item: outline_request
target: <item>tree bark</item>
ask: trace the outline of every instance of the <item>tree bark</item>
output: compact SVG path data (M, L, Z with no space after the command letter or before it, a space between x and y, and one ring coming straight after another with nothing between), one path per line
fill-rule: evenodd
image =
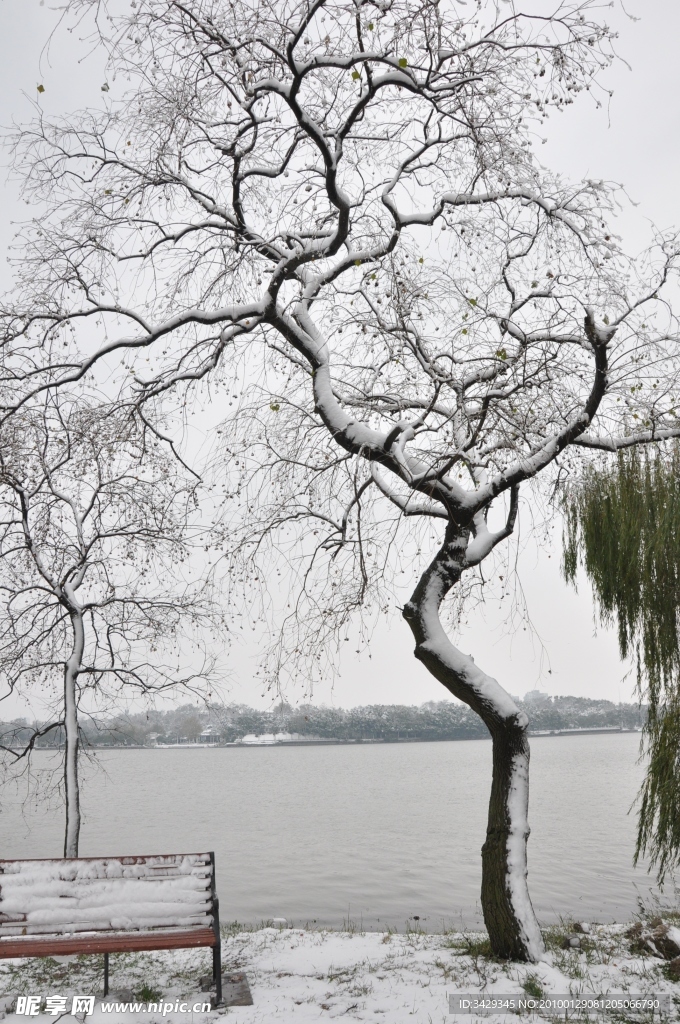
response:
M493 734L493 771L486 839L482 849L482 882L481 899L484 918L495 954L507 959L536 961L545 952L542 937L532 906L527 883L527 842L530 830L528 824L529 768L529 747L526 724L509 725Z
M544 954L544 944L531 902L527 882L527 861L529 770L528 718L495 680L480 670L471 657L463 654L451 643L441 623L439 609L446 595L459 580L465 568L469 531L449 525L441 548L419 582L403 612L416 640L415 655L452 694L466 703L482 718L491 733L493 744L493 771L486 841L482 850L482 907L493 953L502 958L535 962Z
M82 611L71 611L74 643L71 655L65 665L64 678L64 727L65 733L64 778L66 815L64 849L64 857L77 857L78 853L81 818L79 792L78 756L79 752L79 735L76 687L84 649L84 627Z

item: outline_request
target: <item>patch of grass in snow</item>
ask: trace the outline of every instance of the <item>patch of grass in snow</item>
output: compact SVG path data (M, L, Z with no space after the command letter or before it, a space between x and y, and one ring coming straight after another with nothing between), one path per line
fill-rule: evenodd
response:
M638 896L638 910L637 919L649 926L654 927L662 921L680 927L680 884L675 882L673 894L670 900L662 901L660 894L652 894L647 902Z
M628 940L625 935L625 928L616 926L592 926L591 932L587 935L580 934L581 948L563 949L562 944L566 936L560 925L543 931L547 949L553 952L553 965L567 976L577 980L583 980L589 976L591 968L601 966L614 966L625 975L629 975L647 982L655 976L650 970L648 959L642 960L637 956L631 960Z
M676 970L671 969L670 962L666 961L660 965L660 973L666 980L678 983L678 976ZM680 1006L680 993L676 1000L676 1005Z
M435 958L433 964L437 969L441 971L445 982L453 981L456 982L460 979L460 975L457 964L447 963L439 958Z
M558 951L562 950L564 939L569 932L561 918L559 925L555 925L542 929L542 933L545 945L547 950L551 950Z
M545 994L541 983L541 979L535 974L531 973L527 975L522 983L522 987L525 993L529 996L539 999Z
M559 924L541 930L546 950L554 952L559 958L564 959L561 954L585 954L588 963L607 963L614 952L621 953L621 943L609 936L603 941L604 937L598 934L597 926L591 925L591 931L585 934L568 919L561 918ZM580 946L573 949L564 949L568 944L568 940L576 934L580 941Z
M356 964L349 967L335 969L331 964L327 977L328 980L342 983L349 983L363 965L360 964Z
M156 1003L160 1001L163 995L162 991L146 983L134 994L137 1000L148 1003Z
M371 983L366 981L362 981L351 984L347 990L347 994L354 997L364 997L369 995L373 992L373 987Z
M345 994L352 996L368 996L372 991L372 983L361 976L365 970L370 972L372 966L368 963L362 962L338 969L331 967L327 976L327 980L345 988Z
M651 957L644 960L638 958L631 960L622 967L622 973L635 979L639 986L644 989L645 987L649 990L653 989L663 975L663 970L667 962Z
M592 964L601 963L598 944L597 944L592 935L587 936L581 935L580 940L581 943L579 952L581 952L585 957L587 963Z
M252 934L264 928L278 928L280 931L284 926L274 924L273 920L264 920L258 924L248 924L236 921L226 923L221 923L220 928L221 935L228 938L240 934Z
M440 949L449 949L455 958L455 967L451 966L445 970L442 961L435 960L433 965L444 972L446 981L451 976L457 983L477 989L496 981L500 972L507 974L508 962L499 959L493 954L488 937L480 934L463 934L444 936L439 945Z
M419 916L407 919L405 929L405 934L408 936L413 935L418 936L425 935L426 932L421 925Z
M363 919L361 919L359 925L352 919L349 916L343 919L343 925L340 931L345 932L350 935L359 934L364 934Z
M598 929L589 937L588 962L609 965L614 959L623 957L626 949L622 934L603 929Z
M582 959L580 950L560 950L554 952L553 961L553 965L565 976L575 980L584 980L587 976L586 965Z
M86 985L96 991L103 986L103 960L101 956L82 954L65 963L57 961L51 957L26 959L17 963L4 963L0 972L0 995L15 991L19 994L34 994L37 986L41 988L46 985L52 986L55 992L69 991L75 987Z
M593 932L586 934L582 932L580 924L573 918L560 916L557 924L541 929L546 949L552 949L557 950L562 949L565 940L575 935L579 936L583 948L586 948L592 939ZM591 929L597 928L595 925L590 925Z
M459 955L470 956L472 959L481 957L491 959L495 959L494 955L491 948L490 941L487 936L460 934L449 938L445 941L444 947L454 950Z

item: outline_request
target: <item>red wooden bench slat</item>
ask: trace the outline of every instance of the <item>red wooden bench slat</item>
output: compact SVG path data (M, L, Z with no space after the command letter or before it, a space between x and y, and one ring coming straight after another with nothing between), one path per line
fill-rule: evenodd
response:
M145 951L200 947L213 947L217 944L214 930L206 928L175 932L106 934L81 936L62 936L55 938L0 939L0 958L38 957L54 955L66 955L82 953L103 953Z

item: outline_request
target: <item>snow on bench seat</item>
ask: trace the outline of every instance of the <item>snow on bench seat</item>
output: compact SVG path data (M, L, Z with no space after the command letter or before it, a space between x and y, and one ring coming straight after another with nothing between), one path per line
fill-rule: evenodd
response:
M88 938L103 937L116 941L115 933L124 933L128 943L134 932L151 939L151 932L178 933L197 932L198 944L209 944L206 935L214 929L214 884L211 854L181 854L156 856L57 860L0 860L0 957L10 955L5 950L11 940L65 937L74 938L80 933L87 933Z
M26 860L0 860L0 958L33 957L87 953L104 953L104 994L108 995L109 953L212 946L216 1005L222 1003L219 904L216 894L214 857L213 853L123 857Z

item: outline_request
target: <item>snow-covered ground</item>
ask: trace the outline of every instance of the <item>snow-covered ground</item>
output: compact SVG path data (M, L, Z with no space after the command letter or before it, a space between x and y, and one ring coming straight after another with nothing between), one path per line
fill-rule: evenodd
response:
M254 1005L203 1012L130 1012L104 1012L101 1007L102 957L89 956L56 960L0 961L0 1011L6 1010L5 1024L20 1024L28 1019L13 1012L17 995L68 995L97 995L94 1013L85 1019L96 1024L119 1021L158 1024L162 1021L191 1021L199 1024L225 1017L237 1024L264 1024L271 1021L318 1022L333 1018L403 1024L469 1023L478 1018L449 1016L447 995L456 993L587 994L622 993L641 995L670 993L676 998L669 1020L680 1020L680 984L671 980L667 962L633 951L624 926L592 926L580 949L560 948L570 929L556 928L546 933L548 952L545 962L533 965L497 961L490 957L484 936L473 934L432 935L319 931L266 927L251 931L228 930L223 943L224 972L244 970L248 978ZM184 999L192 1005L207 997L200 994L201 978L210 972L209 950L122 954L111 956L111 1000L139 998L176 1004ZM633 1018L625 1014L606 1017L613 1022ZM39 1021L58 1020L41 1012ZM503 1016L485 1017L492 1024Z

